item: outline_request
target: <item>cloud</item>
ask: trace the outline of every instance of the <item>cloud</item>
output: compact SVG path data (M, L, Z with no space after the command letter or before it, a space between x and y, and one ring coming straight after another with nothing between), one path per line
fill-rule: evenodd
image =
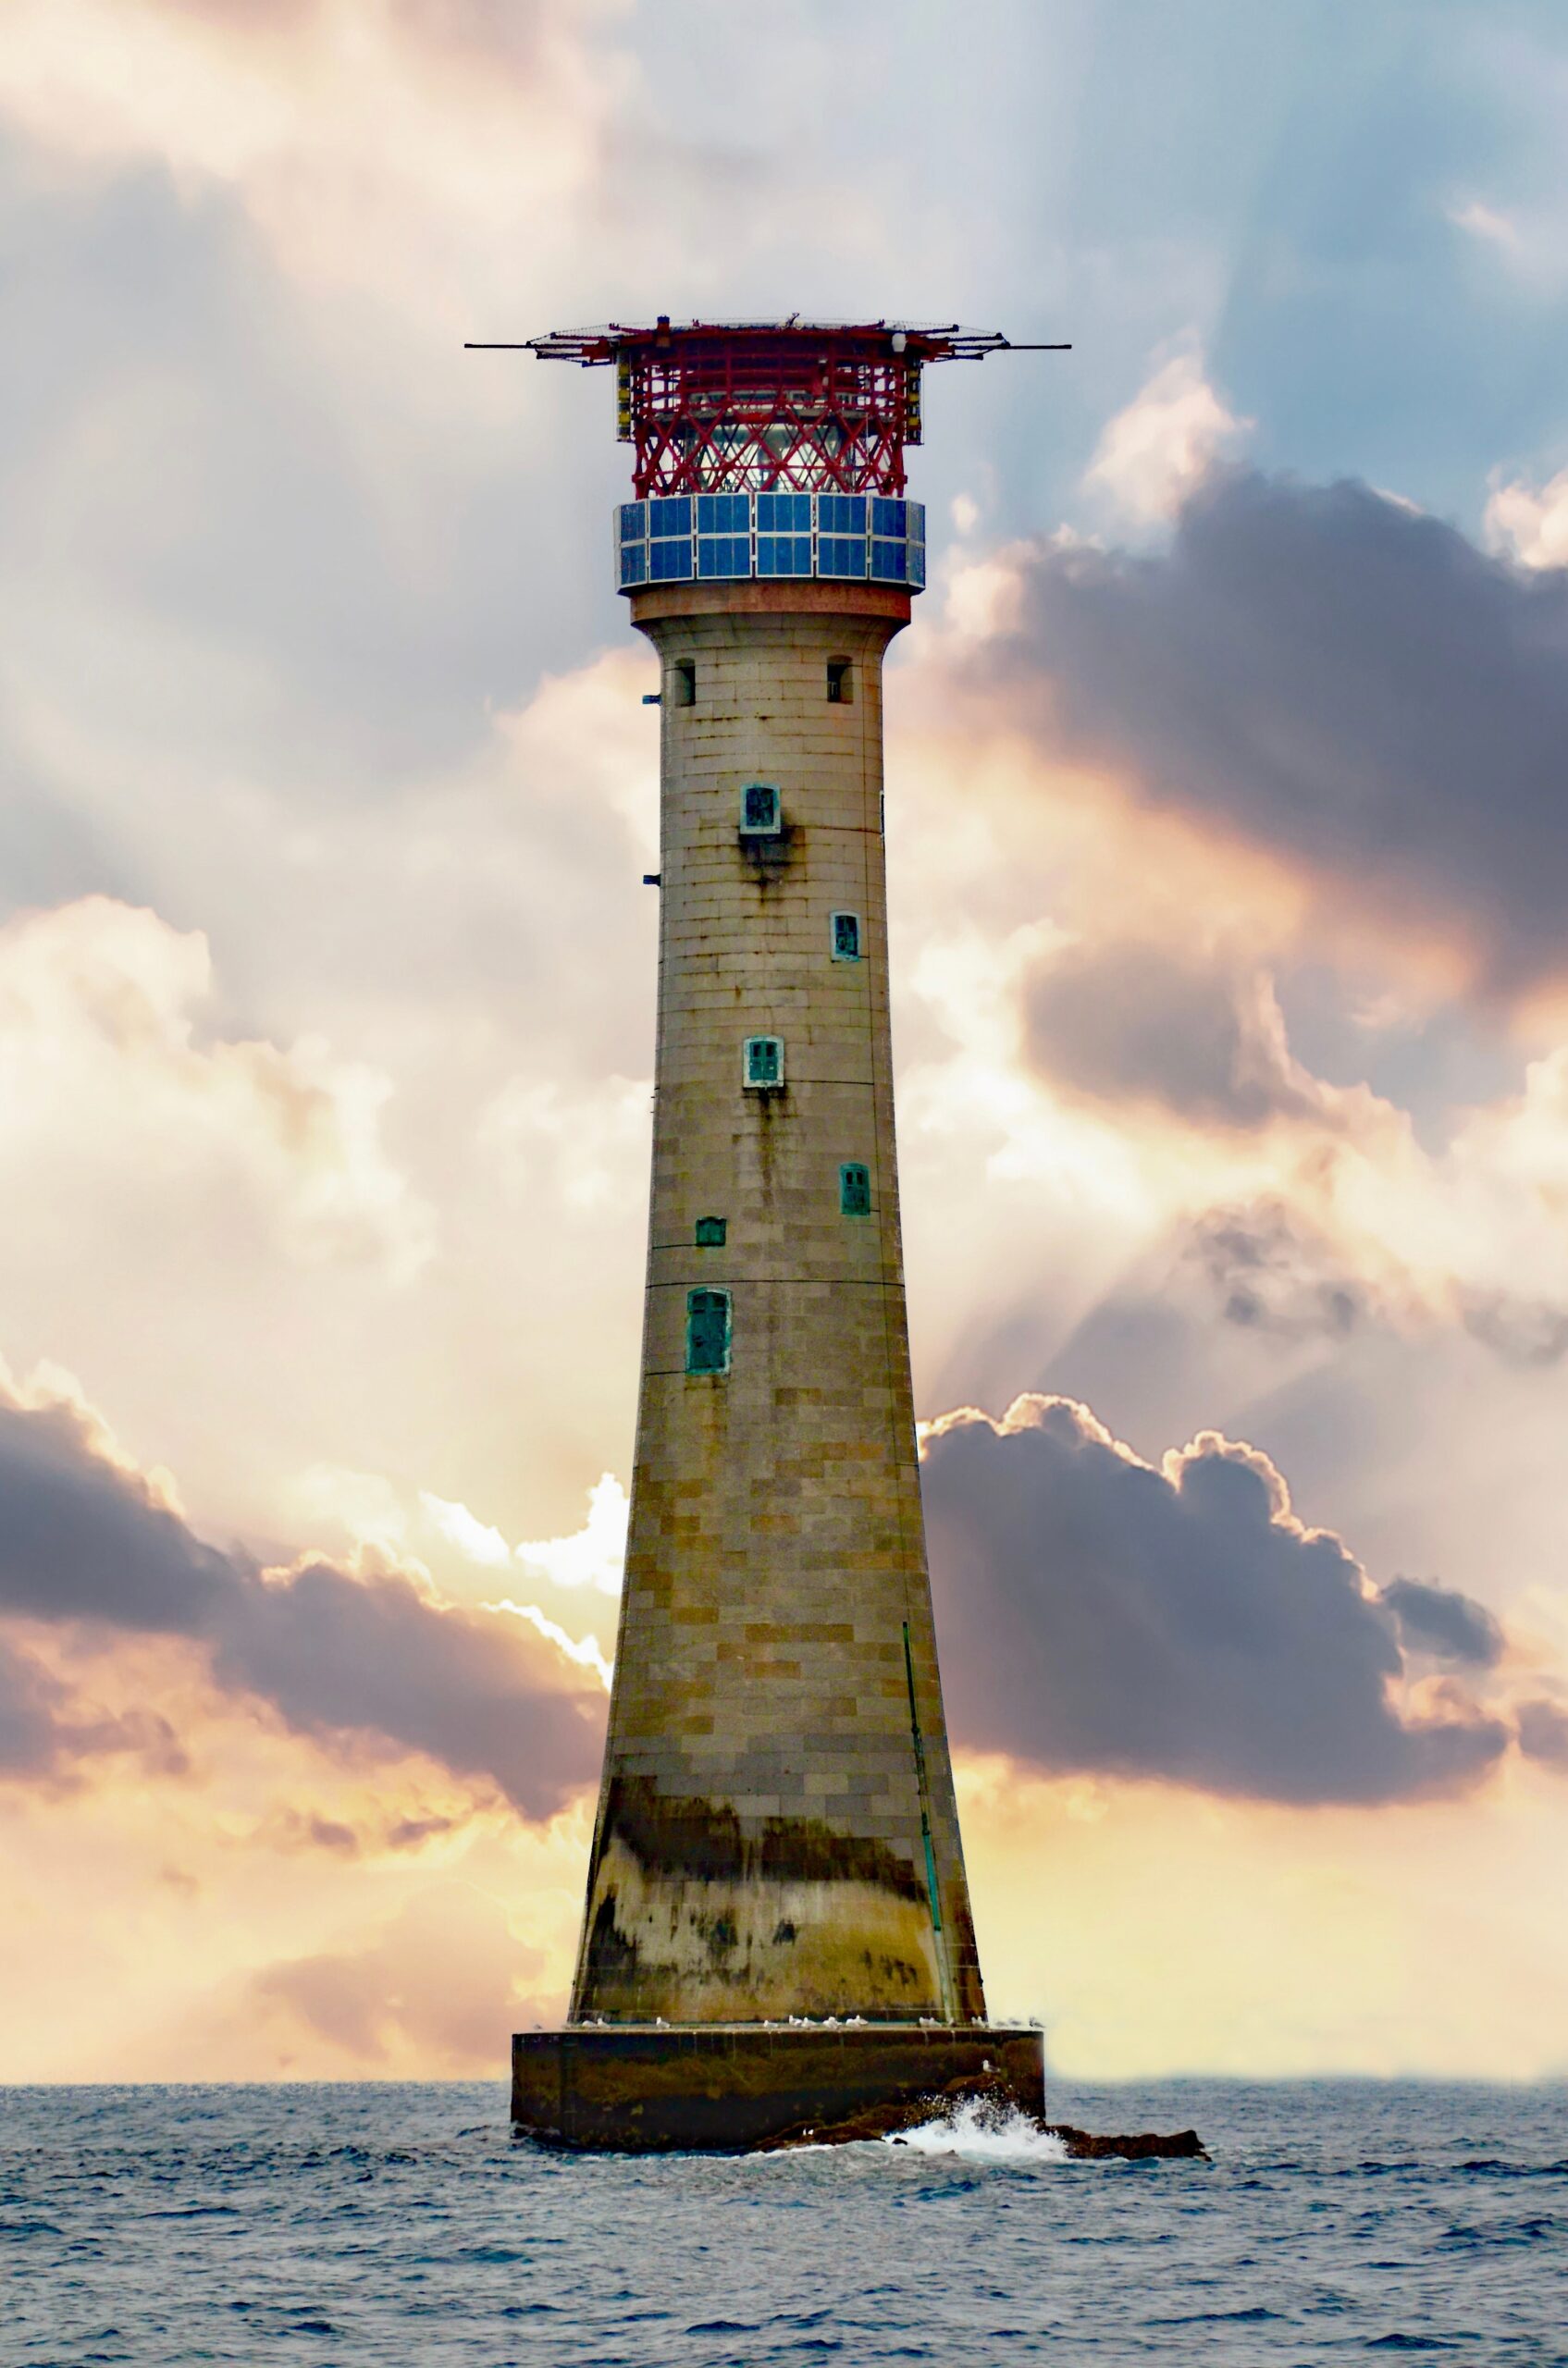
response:
M1484 1606L1456 1591L1433 1584L1397 1578L1381 1589L1380 1601L1395 1614L1405 1648L1479 1669L1491 1668L1501 1657L1505 1640L1500 1624Z
M1222 455L1233 450L1253 424L1230 413L1205 377L1202 352L1192 337L1155 370L1133 401L1106 425L1084 476L1085 489L1105 495L1115 509L1132 523L1146 524L1172 519Z
M1568 1773L1568 1712L1556 1703L1537 1698L1518 1705L1515 1715L1520 1748L1525 1757Z
M248 1979L238 2012L256 2016L282 2067L325 2046L339 2066L382 2070L414 2062L426 2068L423 2077L490 2077L510 2031L558 2011L554 1995L539 1996L548 1967L544 1952L515 1940L499 1906L466 1883L454 1880L426 1887L397 1916L369 1934L348 1937L340 1945L265 1965Z
M34 1657L0 1639L0 1782L18 1779L57 1786L70 1783L83 1761L111 1756L133 1756L150 1775L180 1775L189 1762L168 1720L147 1709L111 1715L91 1709L71 1687Z
M249 1233L261 1232L290 1259L383 1263L393 1279L407 1279L431 1254L433 1218L386 1156L378 1129L390 1082L369 1066L336 1060L318 1037L288 1045L223 1037L207 1023L216 991L210 949L202 932L177 931L154 913L93 894L52 910L21 914L0 928L0 1072L7 1116L0 1149L0 1185L36 1244L63 1259L72 1216L113 1205L118 1227L206 1228L218 1209Z
M1491 548L1509 556L1526 568L1538 570L1568 567L1568 472L1565 468L1538 487L1521 480L1494 482L1485 512L1485 529Z
M1013 553L1012 618L989 636L953 645L949 690L969 692L986 728L1022 730L1046 756L1110 772L1136 797L1309 866L1345 906L1369 907L1396 927L1456 935L1486 984L1514 991L1564 968L1562 914L1568 896L1568 811L1561 794L1562 752L1568 732L1568 574L1524 573L1485 554L1454 528L1352 482L1318 487L1236 469L1207 478L1186 500L1169 552L1153 556L1042 543Z
M352 1572L315 1559L286 1572L265 1572L247 1557L204 1544L143 1478L107 1458L75 1403L28 1398L0 1391L0 1612L39 1621L182 1639L200 1650L221 1690L265 1702L290 1730L330 1743L350 1740L427 1754L461 1776L493 1782L525 1817L549 1817L599 1771L603 1696L570 1658L521 1622L446 1603L396 1569ZM25 1697L17 1713L21 1749L30 1747Z
M1075 944L1034 970L1023 986L1025 1044L1033 1065L1053 1081L1100 1098L1150 1102L1199 1124L1251 1129L1278 1116L1327 1116L1327 1098L1290 1054L1282 1018L1268 980L1249 967L1157 944L1114 940Z
M1001 1750L1043 1768L1159 1777L1215 1792L1295 1803L1381 1802L1458 1792L1479 1781L1506 1747L1508 1728L1445 1694L1432 1716L1408 1716L1394 1698L1404 1671L1393 1618L1340 1540L1295 1521L1282 1477L1261 1453L1206 1432L1155 1470L1114 1438L1086 1409L1067 1399L1025 1396L999 1424L970 1409L946 1415L924 1435L923 1480L933 1568L942 1596L944 1674L956 1739L972 1748Z
M1518 226L1510 216L1476 199L1454 203L1445 209L1448 220L1455 227L1484 241L1512 254L1519 253L1523 242Z

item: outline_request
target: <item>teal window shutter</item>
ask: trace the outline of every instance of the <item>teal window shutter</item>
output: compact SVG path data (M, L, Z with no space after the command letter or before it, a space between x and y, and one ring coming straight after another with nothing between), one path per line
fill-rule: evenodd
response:
M743 1075L747 1089L765 1092L780 1089L784 1082L784 1046L781 1039L768 1035L746 1039Z
M697 1219L695 1228L695 1244L698 1247L722 1247L726 1244L727 1220L722 1216L706 1215Z
M869 1168L861 1163L847 1163L840 1166L841 1212L845 1216L857 1217L869 1216L871 1213L870 1181Z
M695 1289L687 1293L686 1366L687 1375L724 1375L730 1371L731 1321L731 1296L726 1290Z

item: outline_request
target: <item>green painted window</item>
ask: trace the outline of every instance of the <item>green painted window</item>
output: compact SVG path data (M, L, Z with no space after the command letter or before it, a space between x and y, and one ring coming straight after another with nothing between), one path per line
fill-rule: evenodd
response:
M851 962L859 960L861 953L861 933L858 915L848 912L834 912L831 917L831 938L833 959Z
M748 1038L745 1042L744 1079L747 1089L764 1092L781 1089L784 1082L784 1048L782 1040L769 1035Z
M685 1364L687 1375L727 1374L730 1369L731 1324L731 1296L726 1290L695 1289L687 1293L686 1352Z
M698 1247L723 1247L726 1241L727 1221L722 1216L707 1215L696 1219L695 1242Z
M782 814L780 790L776 784L760 782L746 783L741 792L740 832L743 836L779 836L782 831Z
M870 1178L869 1169L863 1163L847 1163L840 1166L841 1213L846 1216L857 1217L869 1216L871 1213Z

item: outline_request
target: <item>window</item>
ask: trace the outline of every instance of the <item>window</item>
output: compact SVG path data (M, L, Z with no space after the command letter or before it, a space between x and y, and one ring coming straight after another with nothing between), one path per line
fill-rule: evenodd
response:
M665 695L665 704L677 707L689 707L695 703L696 692L696 662L676 660L671 666Z
M784 1048L782 1040L770 1036L747 1038L745 1042L744 1080L747 1090L768 1092L781 1089L784 1083Z
M901 583L907 579L907 545L901 541L873 539L870 545L870 576L876 580Z
M852 661L846 658L832 658L827 660L827 698L830 703L852 703L854 691Z
M695 1244L698 1247L722 1247L726 1244L727 1220L721 1216L706 1215L697 1219L695 1228Z
M695 1289L687 1293L686 1343L685 1369L688 1375L726 1375L730 1369L731 1326L731 1294L724 1290Z
M759 783L746 783L741 792L739 832L744 837L776 837L782 832L782 812L780 792L777 784Z
M841 1214L849 1217L863 1217L871 1215L870 1179L868 1166L859 1163L848 1163L840 1166Z
M831 944L833 959L839 961L852 962L860 959L860 926L858 915L847 912L836 912L831 915Z

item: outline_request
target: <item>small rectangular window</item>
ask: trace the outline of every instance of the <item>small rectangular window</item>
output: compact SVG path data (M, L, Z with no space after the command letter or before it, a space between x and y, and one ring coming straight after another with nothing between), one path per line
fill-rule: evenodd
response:
M671 665L664 703L677 707L688 707L696 703L696 670L695 661L675 660Z
M827 660L827 698L830 703L848 704L853 701L853 668L850 660L843 658L833 658Z
M687 1293L686 1350L685 1363L687 1375L727 1374L730 1369L731 1331L731 1294L724 1290L695 1289Z
M871 1212L870 1182L869 1169L863 1163L848 1163L840 1166L841 1213L847 1217L868 1217Z
M698 1247L722 1247L726 1244L727 1220L722 1216L706 1215L697 1219L695 1228L695 1245Z
M861 950L859 917L851 912L834 912L831 917L831 942L833 959L839 961L854 962L860 958Z
M739 830L742 835L757 837L776 837L782 832L782 812L780 792L776 784L759 783L746 783L741 792Z
M743 1074L746 1089L765 1092L777 1090L784 1085L784 1048L782 1040L769 1035L746 1039Z

